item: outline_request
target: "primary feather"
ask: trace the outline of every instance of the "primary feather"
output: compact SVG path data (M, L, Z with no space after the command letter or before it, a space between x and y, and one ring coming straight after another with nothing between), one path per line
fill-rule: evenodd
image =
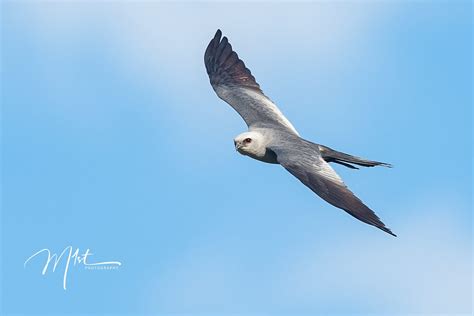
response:
M270 99L264 95L254 77L244 63L233 50L226 37L221 38L222 34L219 29L205 51L204 60L207 72L212 86L218 96L233 107L242 117L249 127L267 127L284 128L293 133L298 134L296 130L293 126Z

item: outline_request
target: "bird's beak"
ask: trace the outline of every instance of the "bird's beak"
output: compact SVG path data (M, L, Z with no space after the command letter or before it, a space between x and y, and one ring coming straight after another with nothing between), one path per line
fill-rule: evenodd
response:
M238 143L238 141L237 143L234 139L234 146L237 151L240 147Z

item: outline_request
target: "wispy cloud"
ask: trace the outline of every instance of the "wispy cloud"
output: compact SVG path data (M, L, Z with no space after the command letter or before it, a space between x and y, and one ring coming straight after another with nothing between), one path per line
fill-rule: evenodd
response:
M391 314L470 314L472 293L470 276L472 271L471 245L465 231L459 230L460 218L454 218L451 214L461 206L448 199L427 200L423 199L404 206L411 210L412 216L398 227L399 238L382 238L360 237L335 239L325 235L330 241L320 241L321 233L316 233L302 244L291 245L291 249L276 245L266 248L265 252L277 252L276 257L270 257L267 263L263 260L249 261L245 254L252 249L228 249L229 242L215 244L206 239L175 260L172 265L158 271L148 271L153 275L144 289L144 296L148 297L147 308L152 312L190 311L211 312L274 312L279 311L333 313L376 313L387 312Z
M249 65L260 65L252 70L263 77L267 69L291 68L295 60L309 62L316 59L338 66L338 58L345 58L343 52L353 45L361 46L365 40L371 36L374 25L393 11L387 10L383 4L365 5L330 5L326 3L302 3L297 6L287 3L183 3L179 4L146 2L142 3L115 2L111 3L49 3L44 2L21 5L20 16L28 18L30 31L47 45L54 47L61 44L81 44L81 38L97 38L110 47L110 55L117 60L117 65L134 74L134 80L138 77L151 87L179 93L186 90L181 96L192 98L196 93L196 82L208 86L202 60L203 52L205 47L217 28L223 29Z

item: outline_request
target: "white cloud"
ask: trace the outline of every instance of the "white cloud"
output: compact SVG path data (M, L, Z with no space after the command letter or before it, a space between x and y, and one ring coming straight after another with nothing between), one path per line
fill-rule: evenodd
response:
M148 87L170 92L179 100L188 101L203 87L209 88L203 64L203 54L205 47L217 28L221 28L256 75L263 75L269 70L277 74L292 67L295 62L310 64L317 58L335 66L339 65L338 58L344 58L343 53L352 45L361 45L371 34L377 21L392 13L381 4L329 3L301 3L297 5L289 3L205 3L103 2L31 3L9 4L13 7L18 6L18 17L27 19L31 31L47 45L53 46L62 42L76 45L84 37L97 37L111 47L112 58L116 58L118 65L134 76L133 81L142 80ZM194 110L189 106L183 105L182 114ZM301 70L294 69L292 76L296 77Z
M169 312L267 312L286 311L292 313L303 312L327 314L339 313L384 314L404 315L413 314L424 315L443 314L450 315L471 313L472 282L471 242L462 226L462 219L452 216L461 206L446 199L438 199L431 202L429 198L405 206L412 209L413 216L405 220L397 229L398 239L380 233L339 239L317 233L303 244L298 244L264 251L277 252L277 256L264 259L263 253L255 258L247 258L249 249L232 249L232 239L225 241L229 236L213 236L224 240L213 245L207 240L199 242L190 250L174 260L172 266L152 272L153 276L144 288L144 295L150 312L164 311Z
M472 271L470 253L470 246L465 240L458 238L457 226L449 226L448 218L431 212L420 215L426 218L411 218L409 223L399 230L400 238L388 241L383 238L376 240L363 240L356 245L352 243L333 245L329 248L306 250L307 255L294 262L293 269L288 273L293 276L280 288L299 289L291 293L296 294L293 298L299 304L310 306L316 296L328 298L345 297L360 302L360 312L390 311L403 314L411 313L432 314L468 314L471 309L471 301L472 293L470 280ZM436 216L425 226L419 226L430 216Z

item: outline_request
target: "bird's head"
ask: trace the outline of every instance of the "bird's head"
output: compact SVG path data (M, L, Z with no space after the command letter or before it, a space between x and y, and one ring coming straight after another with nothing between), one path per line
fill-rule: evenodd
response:
M243 155L247 155L251 157L264 157L266 150L263 135L257 132L246 132L241 134L234 138L234 144L237 151Z

